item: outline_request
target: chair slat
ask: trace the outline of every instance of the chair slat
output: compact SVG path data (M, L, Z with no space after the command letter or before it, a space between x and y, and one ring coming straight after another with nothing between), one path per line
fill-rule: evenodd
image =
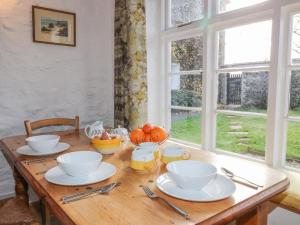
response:
M73 126L75 129L75 131L79 131L79 116L77 116L73 119L69 118L53 118L40 120L31 122L27 120L25 121L24 122L25 128L27 135L28 136L32 136L33 130L39 129L44 127L55 126Z

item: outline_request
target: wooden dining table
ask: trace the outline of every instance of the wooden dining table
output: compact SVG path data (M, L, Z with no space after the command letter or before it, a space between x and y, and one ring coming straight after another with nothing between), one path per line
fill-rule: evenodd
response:
M263 225L267 224L267 218L269 211L269 199L287 189L289 182L285 174L267 166L262 163L254 162L235 157L217 154L199 149L190 147L171 141L165 142L160 148L172 145L180 146L190 153L192 159L210 163L217 167L219 174L221 166L227 168L239 175L257 183L262 184L264 188L255 189L236 183L236 190L232 196L223 200L211 202L194 202L177 199L160 192L156 186L156 178L167 170L164 165L157 161L157 167L148 173L137 173L130 168L130 157L134 146L130 144L125 145L116 153L104 156L103 161L113 164L117 169L116 175L106 180L92 185L78 186L61 186L47 182L44 176L44 172L57 165L55 158L58 154L42 157L47 158L39 163L27 164L26 161L36 158L31 156L23 156L16 153L17 149L25 144L25 135L4 138L0 142L0 147L13 170L16 183L16 194L28 201L27 189L29 184L54 217L63 225L143 225L170 224L174 225L215 224L226 224L236 219L236 224L256 224ZM80 150L95 150L81 130L80 132L68 131L54 132L61 136L61 141L72 145L65 153ZM121 182L121 185L105 195L98 195L65 204L61 200L62 196L91 189L108 184L115 181ZM161 201L149 199L141 187L148 185L154 192L189 213L190 219L182 217Z

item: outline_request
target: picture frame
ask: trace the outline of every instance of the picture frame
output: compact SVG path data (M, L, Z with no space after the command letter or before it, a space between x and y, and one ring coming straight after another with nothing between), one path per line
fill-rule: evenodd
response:
M53 9L37 6L32 6L32 15L33 37L33 42L58 45L70 46L75 47L76 45L76 13L69 12Z

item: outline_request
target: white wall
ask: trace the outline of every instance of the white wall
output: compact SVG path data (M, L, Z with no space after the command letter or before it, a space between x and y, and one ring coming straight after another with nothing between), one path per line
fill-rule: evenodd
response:
M24 133L23 120L28 119L33 120L50 117L72 117L76 115L80 116L82 126L90 121L103 120L106 125L113 125L113 43L114 4L114 0L92 0L86 1L74 0L0 0L0 137ZM32 15L31 9L32 5L37 5L67 11L75 12L77 17L77 47L70 47L32 43ZM12 191L12 185L8 186L7 178L11 176L7 173L7 167L3 161L3 156L0 155L0 197Z

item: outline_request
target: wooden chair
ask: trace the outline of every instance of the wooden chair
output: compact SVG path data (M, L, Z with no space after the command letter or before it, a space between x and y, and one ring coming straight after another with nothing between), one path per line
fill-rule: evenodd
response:
M78 132L79 132L79 116L77 116L73 119L67 118L55 118L40 120L32 122L28 121L29 120L24 121L27 136L32 136L32 134L33 130L45 127L52 126L71 126L75 127L75 131Z

